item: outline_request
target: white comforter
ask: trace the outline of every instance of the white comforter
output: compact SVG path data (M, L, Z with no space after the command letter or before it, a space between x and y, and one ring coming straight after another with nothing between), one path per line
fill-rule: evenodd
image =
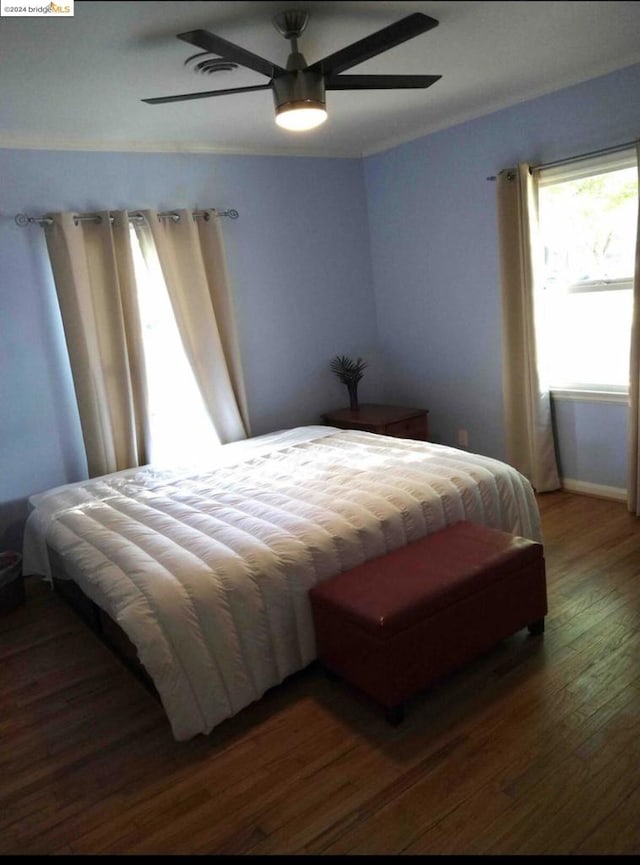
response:
M34 496L25 536L24 571L48 574L45 543L62 555L69 576L126 631L157 688L177 741L208 732L316 657L308 589L320 581L465 518L540 541L539 515L533 491L527 479L503 462L438 445L323 427L303 427L219 448L216 466L196 475L169 473L149 467L122 472Z

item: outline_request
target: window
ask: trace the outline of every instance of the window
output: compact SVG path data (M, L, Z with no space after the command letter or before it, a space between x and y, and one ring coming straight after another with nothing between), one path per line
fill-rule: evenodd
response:
M629 358L638 199L638 173L634 151L623 151L540 170L538 179L540 232L544 253L542 302L540 306L539 335L540 361L552 390L628 392Z
M207 412L182 344L168 292L157 256L148 251L145 259L135 228L131 225L130 232L136 278L138 304L140 312L143 336L150 419L150 461L157 465L170 466L188 466L210 461L212 451L220 442Z

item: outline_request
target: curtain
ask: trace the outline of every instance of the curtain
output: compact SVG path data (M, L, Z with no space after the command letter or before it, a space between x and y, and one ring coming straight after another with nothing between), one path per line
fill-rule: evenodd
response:
M517 169L500 172L497 178L497 200L503 328L503 388L507 460L528 478L537 492L551 491L560 487L552 425L550 394L544 384L536 338L536 321L539 311L536 295L539 258L542 252L537 230L537 192L535 180L528 165L522 163Z
M147 461L148 424L141 329L135 290L135 282L127 211L101 213L96 221L77 221L71 213L48 214L53 222L44 227L70 360L89 472L92 477L143 464Z
M639 439L640 431L640 193L639 200L633 293L633 311L630 354L628 448L627 502L629 511L640 517L640 443ZM639 178L640 181L640 141L636 143Z
M135 223L143 254L148 255L151 248L156 251L167 287L183 344L212 423L222 443L244 439L250 434L242 371L219 222L214 211L200 211L200 218L194 220L192 211L176 210L177 219L159 219L156 210L144 210L144 222Z

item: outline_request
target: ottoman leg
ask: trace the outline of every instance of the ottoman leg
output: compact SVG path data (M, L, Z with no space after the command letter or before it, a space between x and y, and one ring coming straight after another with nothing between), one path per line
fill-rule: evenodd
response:
M404 705L401 703L391 707L385 707L385 717L388 723L393 726L399 725L404 719L405 715Z
M535 636L543 634L545 629L545 625L544 618L541 619L529 624L528 627L530 634Z

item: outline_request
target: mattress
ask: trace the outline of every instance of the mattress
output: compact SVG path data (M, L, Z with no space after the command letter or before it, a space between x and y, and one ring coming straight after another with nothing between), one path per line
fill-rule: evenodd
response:
M185 740L211 730L315 659L316 650L308 591L316 583L461 520L468 520L541 541L540 519L534 492L527 479L503 462L440 445L327 427L301 427L216 448L210 464L195 471L164 470L149 465L32 495L23 551L25 572L50 576L47 549L53 549L61 558L67 575L125 631L158 691L176 740Z

